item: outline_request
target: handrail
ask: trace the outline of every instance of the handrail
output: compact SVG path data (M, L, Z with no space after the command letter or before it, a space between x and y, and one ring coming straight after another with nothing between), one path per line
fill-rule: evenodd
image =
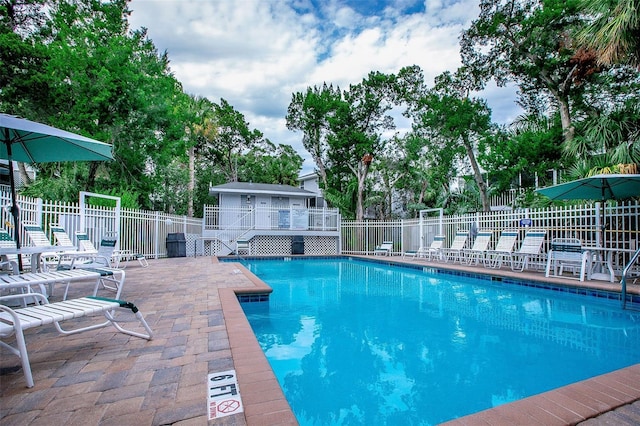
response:
M622 289L622 309L626 309L626 281L629 271L633 265L638 259L640 256L640 247L631 258L629 262L623 270L622 275L621 281Z
M246 229L246 226L243 225L248 217L250 223L249 228L255 228L254 219L254 209L249 209L241 208L237 210L241 213L240 214L233 223L226 225L225 229ZM212 227L207 224L207 220L203 220L203 230L214 230L219 229L219 223L214 227ZM228 209L228 211L234 211L237 209Z
M231 253L235 253L236 257L237 258L242 261L246 260L241 256L239 255L238 250L235 249L231 247L223 240L216 236L212 236L210 237L199 237L195 239L194 252L194 257L197 257L197 241L199 240L203 240L218 241L224 246L229 249Z

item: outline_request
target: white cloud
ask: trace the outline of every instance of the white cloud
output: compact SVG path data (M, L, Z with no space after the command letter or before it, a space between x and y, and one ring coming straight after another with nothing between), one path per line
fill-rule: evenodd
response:
M446 70L455 70L460 64L458 40L461 32L478 14L478 0L425 0L423 6L414 0L390 1L376 11L371 10L373 3L356 0L331 0L316 7L314 2L303 0L282 1L278 0L132 0L129 5L131 11L130 24L132 29L148 27L148 34L160 52L167 51L172 71L188 93L207 97L216 103L223 97L246 117L253 128L261 130L273 143L289 143L306 158L305 171L313 167L301 145L301 135L286 130L285 117L292 93L326 82L345 88L362 80L371 71L394 73L404 66L415 65L422 67L427 84L432 84L434 77ZM493 88L487 92L490 107L494 96L500 111L494 110L494 117L509 117L507 109L516 107L504 99L513 96L513 90L499 93Z

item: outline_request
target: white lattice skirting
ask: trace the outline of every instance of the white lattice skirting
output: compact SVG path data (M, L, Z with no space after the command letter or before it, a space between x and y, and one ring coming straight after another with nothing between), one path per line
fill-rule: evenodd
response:
M250 245L250 255L263 256L268 256L291 255L294 236L255 236L249 241ZM304 255L338 255L338 237L313 236L303 236ZM201 242L205 245L198 249L198 255L210 256L214 256L221 252L223 248L222 243L218 240L205 240Z

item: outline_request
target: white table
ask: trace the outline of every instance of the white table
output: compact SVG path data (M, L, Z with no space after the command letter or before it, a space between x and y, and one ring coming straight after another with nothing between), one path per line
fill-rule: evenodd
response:
M589 251L594 254L596 258L593 262L588 277L589 280L602 280L611 282L615 282L615 272L613 268L613 255L617 253L627 253L631 255L637 250L631 249L608 247L586 246L582 248ZM598 267L599 271L593 272L594 266Z
M32 272L35 272L40 269L40 259L43 253L54 253L56 254L67 251L73 251L77 248L73 246L63 246L51 245L49 246L26 246L18 249L14 247L8 248L9 247L0 248L0 255L4 260L9 255L30 255L32 268L37 268Z

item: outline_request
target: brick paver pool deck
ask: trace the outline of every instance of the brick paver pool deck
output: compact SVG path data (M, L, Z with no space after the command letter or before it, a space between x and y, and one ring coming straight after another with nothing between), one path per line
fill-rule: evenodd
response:
M0 349L0 422L3 426L18 425L137 425L293 425L297 423L237 301L236 293L269 290L242 267L233 263L218 263L214 257L164 259L151 261L148 268L140 268L136 263L127 268L127 278L122 298L137 305L154 332L154 339L150 341L124 335L111 327L70 336L60 336L52 325L25 331L35 384L33 388L26 388L19 360L5 349ZM450 422L454 425L526 425L611 424L624 425L640 424L640 401L640 378L640 364ZM236 369L244 412L209 421L207 414L207 374ZM70 297L86 295L91 286L72 285ZM543 278L541 273L514 273L510 271L489 272L538 279ZM581 284L574 280L547 280L573 285ZM59 300L63 290L60 286L54 293L52 300ZM610 288L616 284L589 282L602 288Z

